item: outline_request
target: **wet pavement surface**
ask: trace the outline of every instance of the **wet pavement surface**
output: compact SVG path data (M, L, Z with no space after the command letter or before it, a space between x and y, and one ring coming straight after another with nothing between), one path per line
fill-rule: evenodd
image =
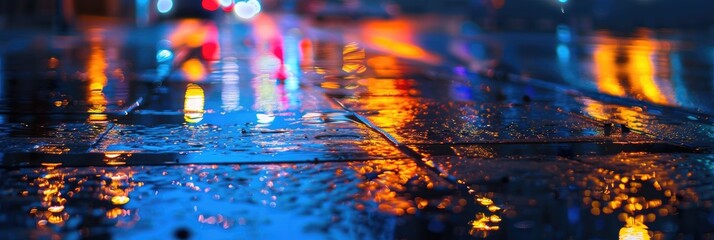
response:
M714 151L713 65L710 36L684 33L641 31L621 38L605 32L578 33L562 26L549 33L482 33L468 21L447 18L422 24L414 19L366 20L349 25L312 22L292 16L264 14L247 23L227 19L170 21L143 29L96 24L65 36L8 32L0 40L1 85L0 117L0 239L111 238L148 239L273 239L277 238L330 239L714 239L713 175Z

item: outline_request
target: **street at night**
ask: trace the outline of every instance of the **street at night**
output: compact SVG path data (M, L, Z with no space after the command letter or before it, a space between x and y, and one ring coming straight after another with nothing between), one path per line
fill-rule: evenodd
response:
M634 0L454 0L432 1L378 0L108 0L0 1L0 239L628 239L714 239L714 17L709 13L714 4L696 1Z

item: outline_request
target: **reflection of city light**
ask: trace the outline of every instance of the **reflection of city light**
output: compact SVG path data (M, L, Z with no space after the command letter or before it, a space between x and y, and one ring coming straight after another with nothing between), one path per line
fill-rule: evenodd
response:
M417 166L415 162L402 160L379 160L360 163L350 163L351 167L359 174L363 176L378 173L375 179L361 183L357 186L364 191L363 200L375 201L378 205L380 211L396 215L415 214L418 209L422 209L431 204L437 205L440 203L430 203L429 200L420 198L411 199L396 193L403 191L408 183L422 182L427 186L432 185L431 181L424 170ZM384 149L364 149L371 152L385 151ZM365 206L357 205L357 209L361 209ZM418 176L418 180L413 178Z
M369 38L370 42L373 46L376 49L383 52L395 55L395 56L409 59L422 61L428 63L437 63L440 61L438 57L430 54L420 47L416 45L407 42L403 42L392 39L379 36L374 36Z
M103 89L107 82L107 77L104 72L107 66L107 64L104 56L104 52L98 44L92 45L92 51L88 65L88 69L87 73L89 80L89 97L88 101L91 105L89 112L94 113L103 113L106 108L107 101L103 93Z
M129 202L129 197L123 196L115 196L111 198L111 202L115 205L123 205Z
M89 61L87 64L87 77L89 81L89 91L87 101L90 105L88 110L90 122L96 122L105 121L107 118L106 114L100 114L106 111L106 107L108 102L103 91L108 81L107 76L105 71L108 66L105 54L101 44L103 37L102 32L92 32Z
M133 191L136 186L143 186L143 182L136 182L132 181L133 171L129 168L115 168L115 170L110 172L101 171L103 174L105 179L110 179L109 184L102 184L102 192L99 197L102 200L111 202L115 207L106 211L105 216L109 219L124 218L117 222L116 226L121 227L131 227L140 219L136 212L128 209L123 209L123 205L127 204L130 200L129 193Z
M379 211L396 215L415 214L419 209L423 209L429 206L443 209L452 202L459 201L449 197L430 199L425 199L417 197L413 198L399 194L409 185L422 184L427 188L435 186L427 172L413 161L399 160L381 160L349 164L359 175L366 176L374 175L374 179L362 182L358 186L364 193L361 197L365 200L377 202ZM396 106L400 109L409 109L416 105L415 98L406 97L377 97L364 99L366 104L364 109L378 109L388 106L392 107ZM414 118L413 114L394 111L388 111L368 117L370 121L381 127L397 124L407 124ZM399 91L404 91L401 80L387 80L367 79L359 84L367 87L369 92L378 92L389 89ZM388 145L375 145L368 140L361 148L371 154L380 155L393 153L395 149ZM358 210L365 206L357 205Z
M590 116L598 120L605 121L611 121L618 124L623 124L632 129L641 131L644 130L641 125L634 123L639 123L646 120L646 115L641 112L643 110L636 108L626 107L610 105L606 105L600 102L589 99L584 99L577 99L585 105L585 112Z
M480 235L483 237L487 237L489 231L496 231L500 229L498 225L502 220L500 216L496 215L502 209L493 203L495 202L490 198L484 196L480 196L476 195L475 198L477 202L488 209L489 213L494 215L488 216L485 212L480 212L476 214L475 219L470 222L471 226L469 233L471 235Z
M189 123L198 123L203 119L204 111L205 98L203 89L198 85L192 83L187 85L187 89L185 94L184 111L184 120Z
M343 49L343 63L342 70L347 73L361 73L365 72L367 68L366 68L364 64L365 56L365 51L357 42L353 42L345 45Z
M263 54L262 54L256 58L254 67L252 69L254 73L263 74L270 74L276 72L280 67L280 60L273 54L269 53L265 53Z
M611 161L616 161L620 170L629 169L619 173L608 169L600 168L595 172L586 176L579 184L583 186L587 186L583 193L582 203L586 206L591 208L590 212L594 215L608 214L615 214L618 220L626 224L619 230L619 239L650 239L653 235L656 239L660 239L662 232L656 231L648 231L645 223L655 222L659 216L665 216L675 214L677 207L680 203L680 197L694 201L698 201L699 197L695 192L689 190L678 190L673 179L665 172L672 171L666 166L648 158L642 158L648 155L642 153L622 153L613 157Z
M257 110L261 112L270 113L277 111L282 111L286 110L288 106L285 102L279 100L284 97L285 93L280 91L274 79L270 79L270 75L266 74L261 74L252 79L252 86L255 93L255 102L253 106L255 110Z
M47 170L47 174L34 180L34 184L39 188L39 193L41 193L41 205L47 209L44 211L33 208L30 212L39 217L38 224L45 224L48 222L52 224L62 224L69 218L69 214L65 212L65 205L68 199L62 194L67 194L62 192L65 187L65 174L53 166L51 166L44 169L36 170L35 173L39 174Z
M173 1L171 0L158 0L157 3L157 9L160 13L164 14L167 13L172 9L173 5Z
M625 226L620 229L619 234L619 240L649 240L650 238L646 225L639 221L631 217L629 217Z
M283 44L284 54L284 71L286 75L283 86L285 97L281 98L281 101L288 101L281 103L290 108L297 108L300 104L300 98L303 92L299 91L300 85L300 77L301 73L300 68L300 37L302 34L299 29L293 27L284 38Z
M669 52L670 43L666 42L658 42L648 38L630 39L617 39L607 36L599 36L597 45L593 53L594 69L598 90L604 93L616 96L630 96L640 100L645 100L654 103L665 105L671 105L675 104L671 84L668 78L669 66ZM618 66L616 52L620 47L624 48L627 58L627 63L624 68ZM620 72L626 73L629 84L625 85L619 80L617 76ZM654 61L657 56L664 58L664 66L655 68ZM665 49L662 54L654 51L658 49Z
M233 8L236 15L237 16L243 19L250 19L256 16L261 11L261 7L260 3L256 0L249 0L244 2L245 1L236 2Z
M86 168L70 170L57 168L56 164L48 164L47 167L33 170L32 175L36 177L29 184L37 190L25 190L21 194L27 197L31 191L40 195L40 207L30 209L29 214L36 217L38 230L43 230L49 223L61 227L73 216L68 212L68 201L81 192L91 191L86 196L97 194L98 200L104 202L110 202L115 205L123 205L129 202L128 194L132 191L135 186L143 186L141 182L133 182L131 178L132 172L124 169L115 169L114 173L102 168ZM132 216L131 222L120 221L116 224L132 224L139 219L137 214L132 215L132 211L116 207L106 212L107 218L112 219L127 216ZM86 188L81 185L88 181L98 181L96 185Z
M192 81L200 81L204 79L206 75L206 70L204 66L201 62L200 60L194 58L188 60L184 62L181 68L187 80Z
M416 36L414 23L403 20L398 20L382 21L374 20L368 21L362 26L362 32L366 35L363 39L366 47L374 48L374 49L397 57L424 62L431 64L436 64L440 62L440 58L435 55L429 53L417 45L414 36Z
M611 39L606 37L602 37L602 42L597 45L593 53L593 59L596 84L599 91L608 94L616 96L625 96L625 91L618 81L617 76L617 68L615 54L615 48L614 41Z
M647 39L643 39L633 41L634 46L630 48L628 52L629 62L628 67L629 79L634 91L643 95L648 100L654 103L668 105L670 102L667 97L662 91L655 81L654 77L655 73L654 65L652 59L654 51L657 47L655 43Z
M239 81L238 70L238 64L227 60L224 60L223 66L222 70L223 70L222 82L223 84L221 93L222 107L224 111L231 111L238 110L239 106L240 96L238 81Z
M367 65L379 76L399 76L402 72L398 65L398 62L396 58L392 56L376 56L367 60Z

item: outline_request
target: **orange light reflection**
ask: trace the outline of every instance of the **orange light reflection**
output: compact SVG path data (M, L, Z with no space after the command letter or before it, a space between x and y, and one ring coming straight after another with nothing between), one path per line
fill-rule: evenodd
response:
M189 83L187 87L185 95L184 108L184 120L189 123L196 123L200 122L203 118L204 112L205 97L203 89L197 84Z
M406 20L401 20L381 21L375 20L365 22L362 28L363 39L367 47L371 48L396 57L419 61L430 64L438 64L442 60L437 56L428 52L416 44L412 37L416 35L414 23Z
M655 54L654 51L658 48L658 44L654 41L649 39L636 39L631 42L632 46L628 49L629 65L628 63L629 81L636 98L643 98L651 102L664 105L672 105L672 93L665 93L662 87L658 85L655 79L655 70L653 60Z
M601 36L599 42L594 51L593 56L596 84L600 92L616 96L625 96L626 93L623 87L619 82L617 78L617 69L615 52L616 48L615 40L607 36Z
M90 53L89 60L87 64L88 92L87 101L89 104L88 114L90 112L89 121L102 121L106 120L106 114L99 114L106 111L107 102L108 102L103 92L108 80L105 72L108 66L104 50L102 44L104 37L101 29L95 29L90 32Z
M187 80L194 82L200 81L204 80L207 74L205 67L201 61L197 59L193 58L188 60L183 63L181 68Z
M641 37L633 39L623 38L614 38L603 32L599 33L596 39L596 45L593 54L594 74L597 87L600 92L621 97L628 96L654 103L664 105L677 105L669 77L670 68L668 58L672 43L650 39L648 31L640 31ZM624 51L625 64L618 63L620 58L617 54L620 50ZM661 66L655 66L655 59L660 59L659 63L665 63ZM627 82L617 76L621 73L626 76Z
M596 216L605 215L615 215L624 225L619 232L620 239L649 239L653 236L658 236L663 233L656 231L648 231L646 224L654 222L659 218L675 214L680 203L678 196L696 202L699 198L697 194L690 189L678 189L674 179L670 178L672 170L661 164L657 164L657 157L650 157L645 153L622 153L613 157L611 161L618 165L618 172L600 167L577 184L584 187L582 204L590 209L590 213Z

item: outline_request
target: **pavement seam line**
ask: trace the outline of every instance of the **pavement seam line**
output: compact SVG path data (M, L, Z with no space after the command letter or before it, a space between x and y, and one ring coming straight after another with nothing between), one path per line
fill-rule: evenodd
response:
M108 122L106 129L101 133L99 135L96 140L92 143L87 151L87 152L91 152L92 150L97 148L98 146L109 132L117 125L111 122L109 124Z
M365 117L357 113L345 105L337 99L333 97L330 97L331 100L348 112L350 117L352 117L354 121L359 123L370 129L372 131L380 135L398 150L413 160L418 164L428 169L449 182L455 185L459 191L466 193L466 195L470 195L471 190L470 189L463 180L458 179L437 166L430 160L428 158L414 150L407 145L400 142L390 134L381 128L375 125Z

